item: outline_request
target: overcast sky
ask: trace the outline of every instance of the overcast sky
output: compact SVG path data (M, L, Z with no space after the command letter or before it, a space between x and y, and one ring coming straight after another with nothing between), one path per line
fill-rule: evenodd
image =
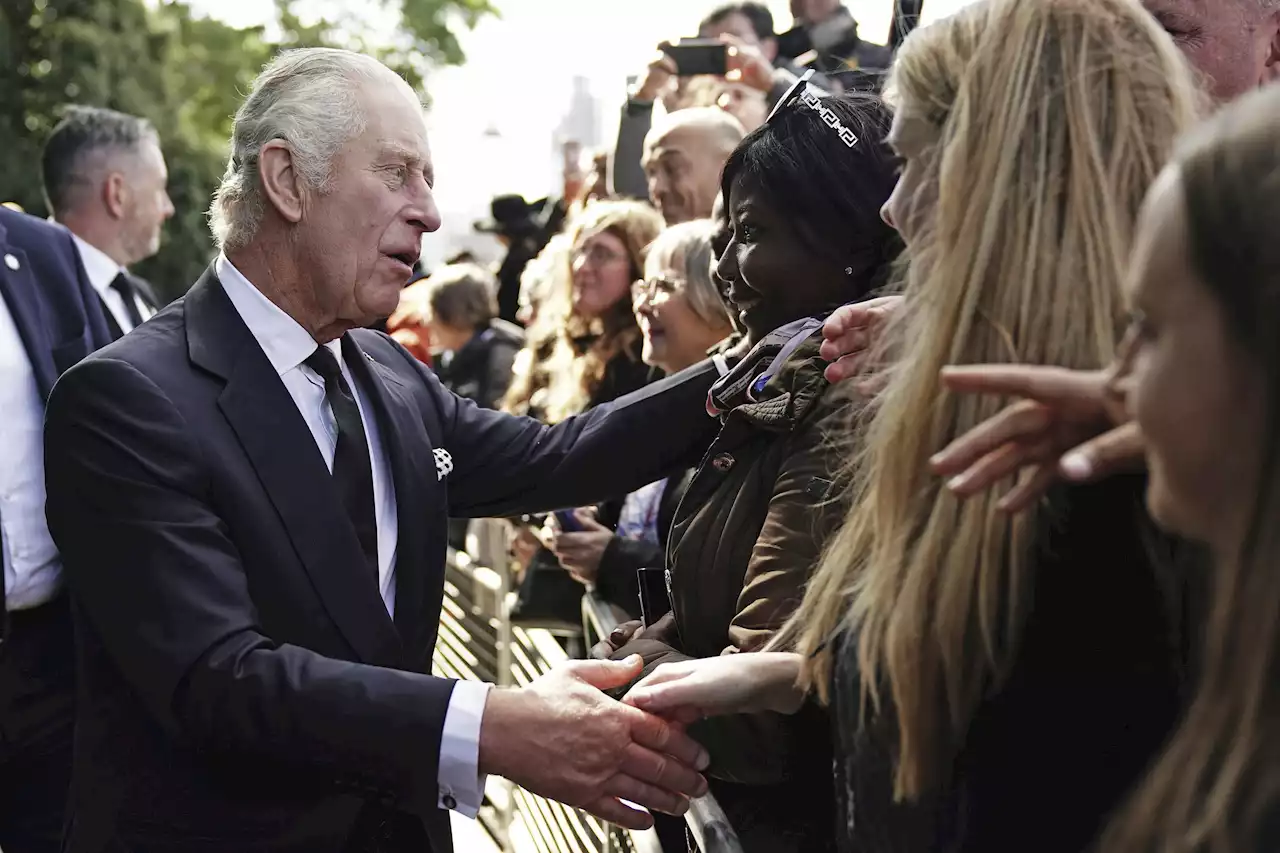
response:
M519 192L532 199L552 192L555 176L553 138L570 102L575 75L586 77L590 90L601 102L601 135L606 139L616 131L616 115L624 96L626 76L642 71L659 40L693 34L698 20L718 0L494 0L503 17L484 21L475 31L461 34L468 61L464 67L444 69L430 76L428 85L433 101L431 136L438 181L438 199L446 221L444 235L426 240L428 261L452 248L497 192ZM273 4L264 0L188 0L193 7L235 25L261 24L272 14ZM887 34L892 0L847 0L866 38L882 42ZM377 0L305 0L301 10L317 16L335 8L376 8ZM971 0L926 0L926 19L948 14ZM787 0L767 0L780 31L791 26ZM500 133L499 139L484 134L490 127Z

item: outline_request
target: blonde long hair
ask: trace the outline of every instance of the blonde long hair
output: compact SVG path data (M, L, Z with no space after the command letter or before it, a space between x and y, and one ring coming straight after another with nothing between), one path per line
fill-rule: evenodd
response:
M1202 678L1186 719L1134 800L1103 837L1103 853L1188 853L1193 850L1232 853L1260 850L1258 835L1263 819L1275 819L1280 808L1280 526L1280 390L1280 341L1274 331L1280 312L1280 246L1274 233L1280 210L1280 91L1271 87L1237 101L1192 135L1175 160L1181 177L1192 261L1196 274L1222 306L1230 338L1261 371L1267 391L1265 442L1259 462L1259 481L1246 536L1231 555L1220 555L1212 577L1212 607L1206 633ZM1221 453L1236 453L1240 448L1223 447Z
M940 386L939 368L955 363L1030 363L1094 369L1110 363L1125 319L1121 282L1130 239L1143 196L1172 151L1175 138L1196 119L1198 99L1191 74L1173 43L1135 0L987 0L911 35L900 50L886 96L898 111L928 120L938 132L928 158L930 198L923 233L910 247L904 306L884 341L895 357L884 388L862 427L861 449L853 463L853 500L846 522L831 544L793 622L795 645L809 660L803 680L827 699L834 652L830 640L843 629L855 632L865 716L892 709L899 737L894 785L896 798L913 799L947 781L952 761L977 707L1011 668L1031 593L1036 514L1011 518L998 510L994 493L960 502L941 485L928 469L929 456L1000 409L1001 401L949 394Z

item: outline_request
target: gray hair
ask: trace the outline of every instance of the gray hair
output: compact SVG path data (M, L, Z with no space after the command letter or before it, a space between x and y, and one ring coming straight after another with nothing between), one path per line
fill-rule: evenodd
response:
M645 272L647 277L670 275L683 285L682 291L695 314L710 328L732 327L732 316L711 276L713 258L712 241L718 226L713 220L701 219L670 226L662 231L647 250Z
M240 248L253 239L265 209L258 168L261 149L272 140L285 140L293 157L293 165L309 187L324 193L331 184L333 160L344 144L363 132L367 123L358 95L359 84L393 73L373 58L355 52L326 48L304 48L282 52L263 69L234 120L228 166L210 209L211 231L222 250Z
M158 135L153 125L145 119L108 109L84 106L71 106L54 129L43 147L41 167L44 195L50 210L57 219L76 206L76 198L80 192L97 184L110 157L117 153L136 153L140 145L147 140L158 142Z

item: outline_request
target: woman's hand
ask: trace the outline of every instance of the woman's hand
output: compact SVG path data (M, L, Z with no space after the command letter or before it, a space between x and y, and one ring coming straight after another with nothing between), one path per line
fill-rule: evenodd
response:
M563 566L575 579L584 584L592 584L596 581L603 556L614 536L612 531L598 522L591 510L581 508L574 510L574 516L583 529L579 532L567 532L562 530L553 515L550 520L551 534L548 539L548 547L555 555Z
M588 657L595 659L608 660L636 636L643 631L643 624L641 620L633 620L618 625L608 636L597 643L589 650Z
M901 305L902 296L895 295L876 298L840 307L829 316L823 327L824 341L819 352L823 358L832 363L826 368L825 377L833 384L865 373L866 359L876 342L876 336L886 322Z
M951 477L947 487L960 496L969 496L992 487L997 482L1025 468L1033 469L1033 476L1009 492L999 502L1000 509L1015 513L1034 503L1059 479L1075 483L1096 481L1121 471L1142 468L1144 443L1140 429L1126 414L1125 390L1114 370L1076 371L1055 367L1016 365L981 365L944 368L941 378L949 389L963 393L1014 395L1025 398L962 435L932 458L931 465L936 474Z
M711 716L769 711L787 714L795 713L803 705L804 693L796 686L801 670L802 656L791 653L757 652L729 654L714 658L662 665L630 690L623 701L643 710L686 724Z
M521 572L532 562L542 545L538 533L528 525L511 523L510 530L509 549L513 559Z
M670 645L674 642L675 622L673 612L669 612L648 627L644 627L640 620L633 620L621 624L614 629L608 637L595 644L589 652L589 657L597 659L610 659L632 640L651 639Z

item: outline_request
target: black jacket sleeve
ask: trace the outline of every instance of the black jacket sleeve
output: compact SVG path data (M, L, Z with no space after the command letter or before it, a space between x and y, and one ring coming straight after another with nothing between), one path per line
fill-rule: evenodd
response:
M449 478L449 514L453 517L501 517L589 505L636 489L695 462L716 434L717 422L706 414L705 399L718 373L710 360L552 426L527 418L481 408L447 391L430 370L389 340L420 377L427 392L422 413L435 446L449 452L455 467Z

